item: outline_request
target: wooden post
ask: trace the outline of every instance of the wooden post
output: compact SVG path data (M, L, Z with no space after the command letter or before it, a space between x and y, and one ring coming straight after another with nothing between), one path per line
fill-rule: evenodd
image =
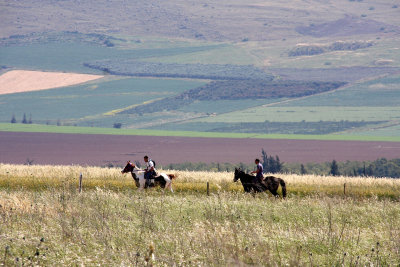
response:
M346 195L346 183L344 183L344 195Z
M79 193L83 192L82 191L82 174L81 172L79 179Z
M207 180L207 196L209 196L209 182Z

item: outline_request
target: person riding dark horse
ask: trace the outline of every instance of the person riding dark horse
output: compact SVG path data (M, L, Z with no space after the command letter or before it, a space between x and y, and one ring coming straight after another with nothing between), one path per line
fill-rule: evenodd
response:
M280 184L282 190L282 197L285 198L287 193L286 190L286 184L284 180L280 178L272 176L268 176L262 179L262 183L255 179L255 176L246 173L240 169L235 168L234 177L234 182L241 181L243 187L245 192L252 192L256 193L260 192L269 191L276 197L280 196L277 191Z
M146 180L146 184L145 187L149 187L151 184L151 180L154 179L155 176L157 176L155 168L155 164L153 160L149 159L148 155L144 156L144 160L146 164L146 169L144 170L145 172L144 176Z
M256 168L257 168L256 170L251 172L251 174L256 174L254 183L261 183L262 185L264 177L263 176L263 165L261 164L259 159L257 159L259 158L255 159Z

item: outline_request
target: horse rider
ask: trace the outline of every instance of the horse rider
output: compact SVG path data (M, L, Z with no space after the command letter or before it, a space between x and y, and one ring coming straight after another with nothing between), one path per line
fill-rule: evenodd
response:
M146 164L146 169L144 170L145 172L144 177L146 181L145 187L149 187L151 183L151 179L155 179L154 178L156 175L155 167L154 162L153 160L149 159L148 155L144 156L144 160Z
M263 167L258 158L257 159L256 157L255 162L257 168L256 170L251 172L251 174L256 174L255 181L257 183L263 183L263 178L264 180L263 173Z

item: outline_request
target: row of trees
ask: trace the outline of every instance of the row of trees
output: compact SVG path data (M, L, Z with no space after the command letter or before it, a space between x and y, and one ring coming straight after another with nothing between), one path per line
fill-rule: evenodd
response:
M350 121L346 120L334 121L323 121L321 120L316 122L304 120L300 122L272 122L268 121L262 122L251 122L229 123L222 123L216 124L216 127L205 131L220 132L252 133L262 133L301 134L325 134L343 131L349 129L361 127L368 125L380 124L386 121Z
M128 110L125 110L120 113L131 114L148 113L159 112L165 110L174 110L185 105L187 105L199 100L204 101L231 100L256 99L285 98L299 97L311 95L336 89L346 84L345 82L330 82L308 81L272 81L260 79L250 79L248 80L234 80L214 81L203 86L186 91L179 95L162 99L148 104L140 105Z
M130 59L126 60L119 60L104 60L84 63L84 66L94 69L103 71L105 73L117 75L135 76L154 77L187 78L193 78L219 80L246 80L251 79L268 80L272 80L273 76L267 73L262 70L251 65L214 64L188 64L166 63L158 63L139 61Z
M345 82L331 82L309 81L285 81L287 80L272 81L260 80L254 79L242 80L236 81L232 80L220 81L214 81L203 86L187 91L176 97L177 99L200 100L231 100L254 99L285 98L299 97L311 95L336 89L346 84Z
M305 56L316 55L328 52L337 51L354 51L360 49L367 48L373 46L373 42L367 41L369 42L358 41L348 42L338 41L328 45L300 45L296 47L289 51L288 55L291 56Z
M27 117L25 113L24 112L23 117L21 123L26 124L32 124L32 116L30 113L29 118L29 120ZM15 115L13 114L11 119L11 123L17 123L17 121Z
M303 175L305 174L328 175L337 176L341 175L348 176L383 177L400 178L400 158L389 160L385 158L381 158L374 161L367 161L363 162L355 161L338 162L334 160L330 162L301 164L295 163L285 163L281 162L278 156L267 155L267 154L263 148L260 159L266 173L291 173ZM213 171L217 172L226 171L232 172L237 167L249 172L255 169L254 163L241 163L237 164L225 163L209 163L209 164L200 162L196 163L190 162L174 164L162 166L160 168L182 170L207 171Z
M262 150L262 157L261 162L263 166L263 169L265 173L278 173L282 171L283 163L282 163L277 155L274 157L270 155L269 157L263 148Z

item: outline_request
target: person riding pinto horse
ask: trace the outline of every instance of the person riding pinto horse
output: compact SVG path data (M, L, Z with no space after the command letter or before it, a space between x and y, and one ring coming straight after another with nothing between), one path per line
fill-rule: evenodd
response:
M149 159L148 155L144 156L144 160L146 164L146 169L144 170L145 172L144 176L146 180L146 184L145 186L146 188L150 186L151 184L151 180L154 179L155 175L156 177L157 175L155 168L155 164L153 160Z

